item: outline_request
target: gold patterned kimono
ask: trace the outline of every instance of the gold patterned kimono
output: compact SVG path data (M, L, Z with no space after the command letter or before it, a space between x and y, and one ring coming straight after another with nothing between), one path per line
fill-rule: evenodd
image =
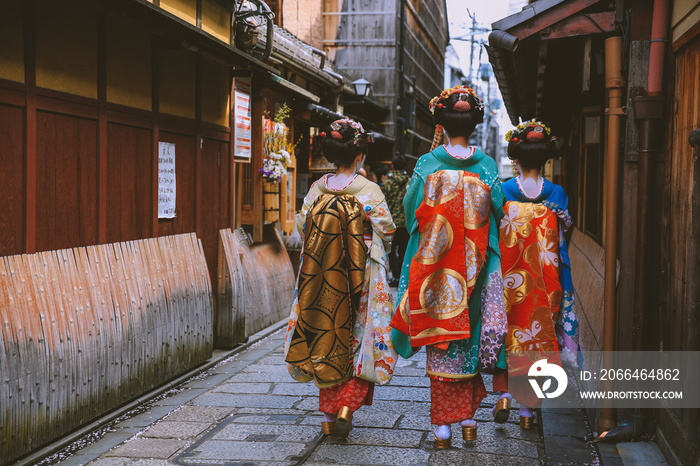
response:
M285 354L292 377L300 382L313 380L321 388L334 386L352 377L360 377L368 381L384 384L390 381L397 358L391 342L388 324L393 310L393 299L386 280L387 252L395 228L383 194L377 185L357 175L343 190L333 190L326 187L326 176L314 184L306 197L297 222L297 228L305 239L296 291L286 337Z

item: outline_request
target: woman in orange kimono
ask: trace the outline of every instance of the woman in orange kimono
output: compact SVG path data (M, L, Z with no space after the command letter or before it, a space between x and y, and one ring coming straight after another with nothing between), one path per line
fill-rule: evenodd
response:
M502 347L507 327L498 241L498 223L503 215L503 194L495 160L468 143L476 125L483 120L483 105L472 89L465 85L443 91L429 103L437 128L433 149L418 160L403 202L409 238L399 285L399 305L392 321L392 342L402 357L411 357L420 346L425 346L427 356L426 371L430 379L431 397L431 423L437 426L434 432L436 449L451 447L451 424L460 423L464 440L474 441L477 436L477 425L472 417L487 393L480 373L505 369L505 356ZM447 144L441 144L443 127L448 139Z
M390 339L389 323L393 310L393 300L387 281L387 254L395 227L383 193L377 185L359 174L366 152L368 136L360 123L347 119L334 121L321 136L323 153L327 159L337 165L337 173L324 176L311 186L297 220L297 227L304 241L298 280L285 342L285 356L293 379L303 382L314 381L319 388L319 410L324 413L322 433L346 437L352 428L352 414L363 405L371 405L375 383L382 385L390 381L397 358Z
M508 381L514 377L525 377L529 368L537 359L546 358L548 363L560 365L562 359L575 366L578 355L578 323L574 307L569 260L564 235L573 223L567 209L568 199L562 187L542 178L540 172L546 161L555 154L555 138L548 127L534 120L522 124L508 134L508 156L512 159L518 175L503 184L506 199L505 214L500 226L500 245L506 305L508 309L508 330L506 341L508 372L494 376L493 383L494 390L502 392L501 397L494 409L495 421L501 423L507 421L510 398ZM517 383L512 388L517 390L516 397L520 403L520 426L526 429L532 428L534 417L532 407L539 406L540 401L526 385Z

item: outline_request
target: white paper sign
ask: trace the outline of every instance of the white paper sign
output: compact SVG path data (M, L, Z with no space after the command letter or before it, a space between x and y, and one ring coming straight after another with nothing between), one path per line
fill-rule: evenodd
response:
M175 161L175 143L159 142L158 179L158 218L173 218L177 215L175 213L176 201L176 184Z
M235 85L235 140L234 157L251 158L251 104L250 95L251 86L249 78L236 78Z

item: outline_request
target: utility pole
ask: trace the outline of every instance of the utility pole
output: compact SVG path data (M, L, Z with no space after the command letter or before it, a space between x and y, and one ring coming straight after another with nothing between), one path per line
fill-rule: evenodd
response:
M470 28L471 36L470 43L471 41L470 52L470 60L469 79L470 85L473 85L473 72L474 52L474 48L476 41L475 36L477 28L476 16L474 15L467 9L468 14L472 20L472 27Z

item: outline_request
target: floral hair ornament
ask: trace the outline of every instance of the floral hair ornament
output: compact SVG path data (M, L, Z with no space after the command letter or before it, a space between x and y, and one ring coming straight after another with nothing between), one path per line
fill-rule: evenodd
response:
M516 128L507 132L505 138L507 142L516 142L525 140L530 141L543 141L549 136L549 142L555 141L556 137L552 135L551 129L541 122L534 119L532 120L519 124ZM526 135L522 134L529 128L532 129Z
M476 109L483 110L484 106L483 101L478 98L474 90L470 87L463 85L459 85L452 88L443 90L440 94L432 99L429 104L429 109L432 114L434 114L435 108L442 108L444 105L446 100L453 94L461 94L453 106L453 109L459 111L468 111L472 108L468 101L469 96L472 96L476 102Z
M337 120L331 123L330 127L332 131L330 136L336 139L342 139L342 135L339 131L341 128L341 124L346 124L352 127L355 131L353 141L354 144L357 144L362 134L365 134L365 131L361 123L348 118Z

